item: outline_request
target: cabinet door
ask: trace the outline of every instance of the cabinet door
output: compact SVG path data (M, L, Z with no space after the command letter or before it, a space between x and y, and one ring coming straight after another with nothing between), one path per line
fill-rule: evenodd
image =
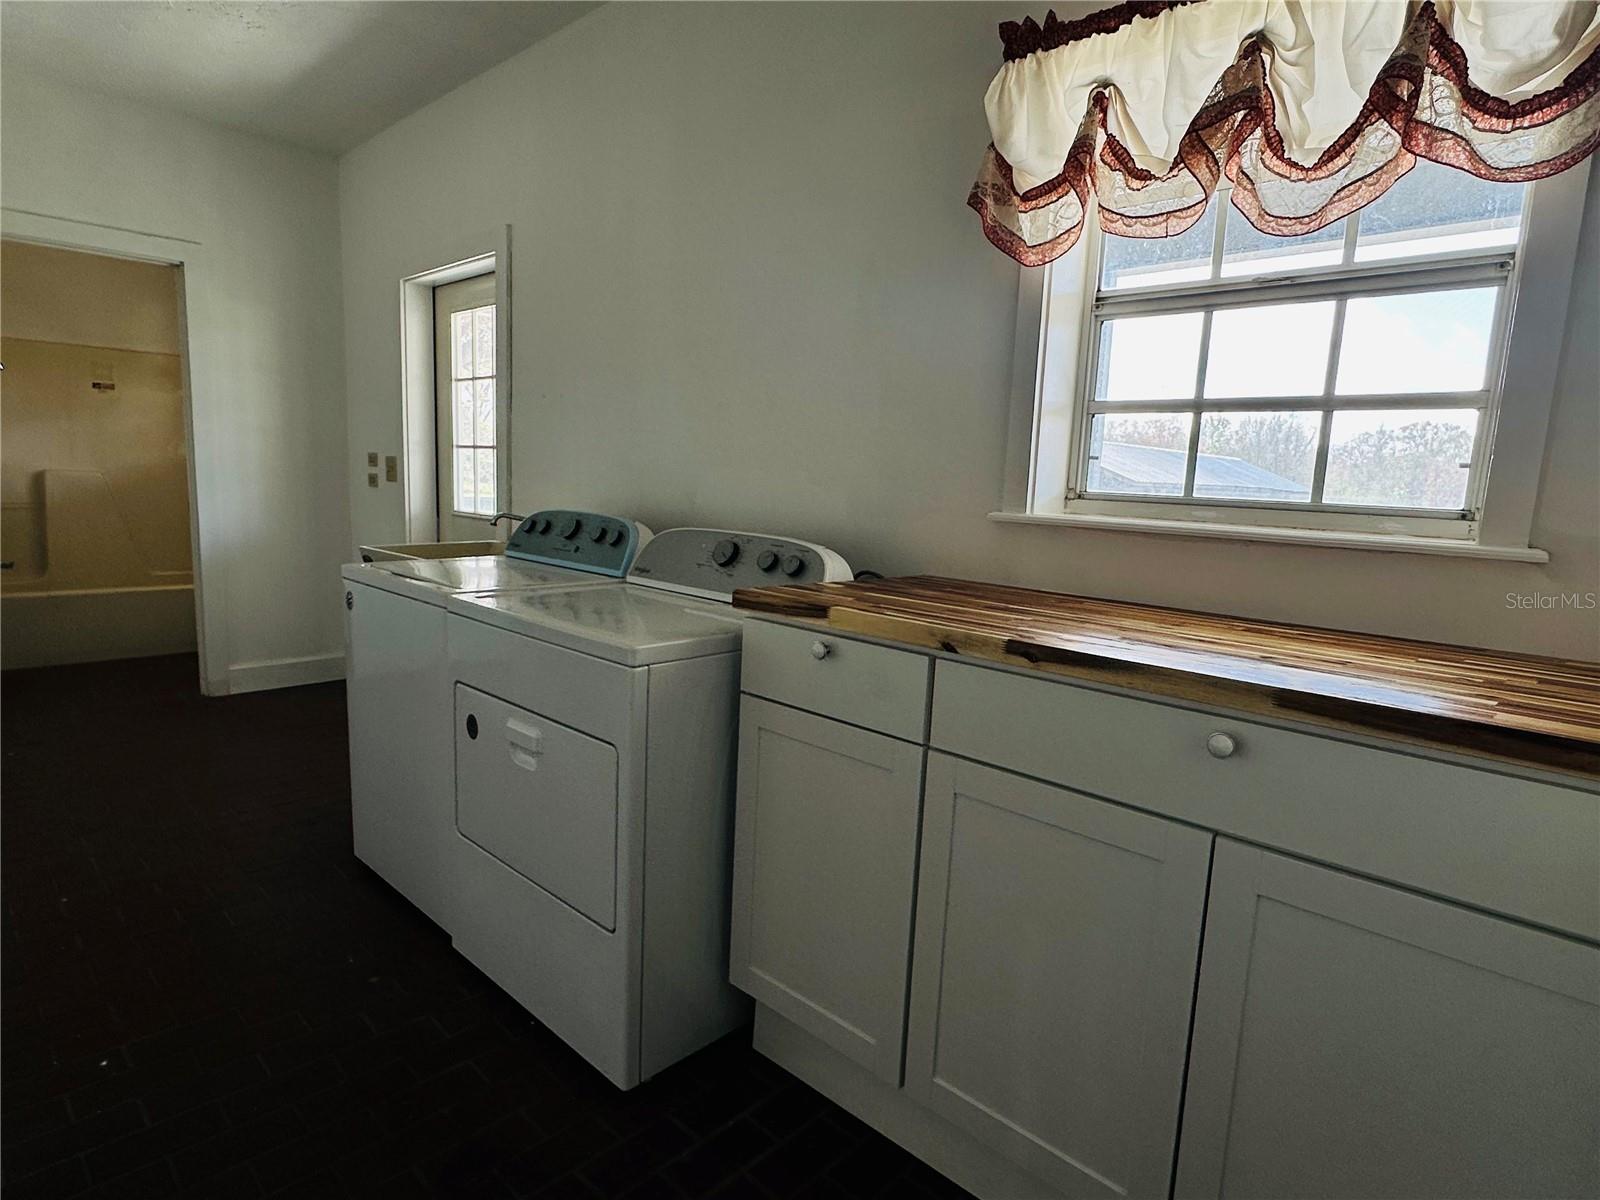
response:
M1212 839L1208 833L935 752L928 759L905 1087L930 1107L1069 1196L1167 1197L1170 1183Z
M1177 1182L1179 1197L1559 1197L1599 1194L1600 1029L1600 949L1304 862L1223 840L1218 842L1210 896Z
M448 929L452 891L446 853L455 837L451 699L445 679L445 612L441 608L347 581L351 600L347 628L347 704L349 717L353 840L356 855L434 920Z
M731 976L733 984L894 1085L900 1077L913 898L922 748L908 743L747 696L742 699L736 824Z

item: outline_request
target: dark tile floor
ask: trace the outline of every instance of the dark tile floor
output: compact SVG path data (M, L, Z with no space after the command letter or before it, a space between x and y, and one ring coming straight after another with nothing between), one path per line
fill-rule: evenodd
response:
M0 1127L6 1200L35 1197L298 1196L635 1197L962 1196L959 1190L751 1051L746 1032L727 1038L630 1093L619 1093L459 956L442 933L351 855L343 688L336 684L210 700L199 697L192 657L6 673L3 679L3 1027L0 1031Z

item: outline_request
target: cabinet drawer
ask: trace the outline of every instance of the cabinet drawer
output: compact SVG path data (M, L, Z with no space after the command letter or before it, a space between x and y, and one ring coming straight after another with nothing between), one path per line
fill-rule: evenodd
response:
M742 691L915 742L923 741L930 659L923 655L840 637L824 632L753 620L747 624L743 642Z
M1055 681L941 660L936 671L931 746L1154 811L1240 837L1593 939L1600 935L1600 799L1588 792L1151 702L1110 695ZM1207 743L1217 733L1231 739L1231 753L1216 758Z

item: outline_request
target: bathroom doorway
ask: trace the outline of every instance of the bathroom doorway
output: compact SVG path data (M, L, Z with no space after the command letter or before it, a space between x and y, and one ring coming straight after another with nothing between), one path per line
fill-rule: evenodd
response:
M5 669L197 652L197 633L180 267L7 238L0 242L0 548L0 663Z

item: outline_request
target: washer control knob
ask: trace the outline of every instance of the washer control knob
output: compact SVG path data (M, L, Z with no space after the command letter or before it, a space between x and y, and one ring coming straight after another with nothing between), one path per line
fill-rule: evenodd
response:
M813 657L818 660L822 660L829 656L831 648L827 643L820 640L815 640L810 647L810 652Z
M1223 759L1231 756L1237 751L1237 740L1229 734L1221 732L1214 732L1207 738L1206 747L1209 754L1218 759Z
M576 517L567 517L559 528L559 535L564 539L571 540L576 538L582 528L582 521Z
M765 550L758 555L757 562L758 568L764 572L771 572L779 565L780 557L775 551Z
M545 534L549 532L551 525L549 518L530 518L529 532L539 534Z
M626 534L625 528L619 526L611 530L609 541L611 546L618 546L624 541Z
M784 557L782 564L782 570L785 575L795 577L803 573L806 565L804 559L798 555L792 554Z
M601 543L605 542L609 535L610 531L604 526L597 526L594 530L591 535L592 540L597 543Z
M717 542L713 548L711 557L716 566L725 567L731 565L739 556L739 545L731 539L724 539Z

